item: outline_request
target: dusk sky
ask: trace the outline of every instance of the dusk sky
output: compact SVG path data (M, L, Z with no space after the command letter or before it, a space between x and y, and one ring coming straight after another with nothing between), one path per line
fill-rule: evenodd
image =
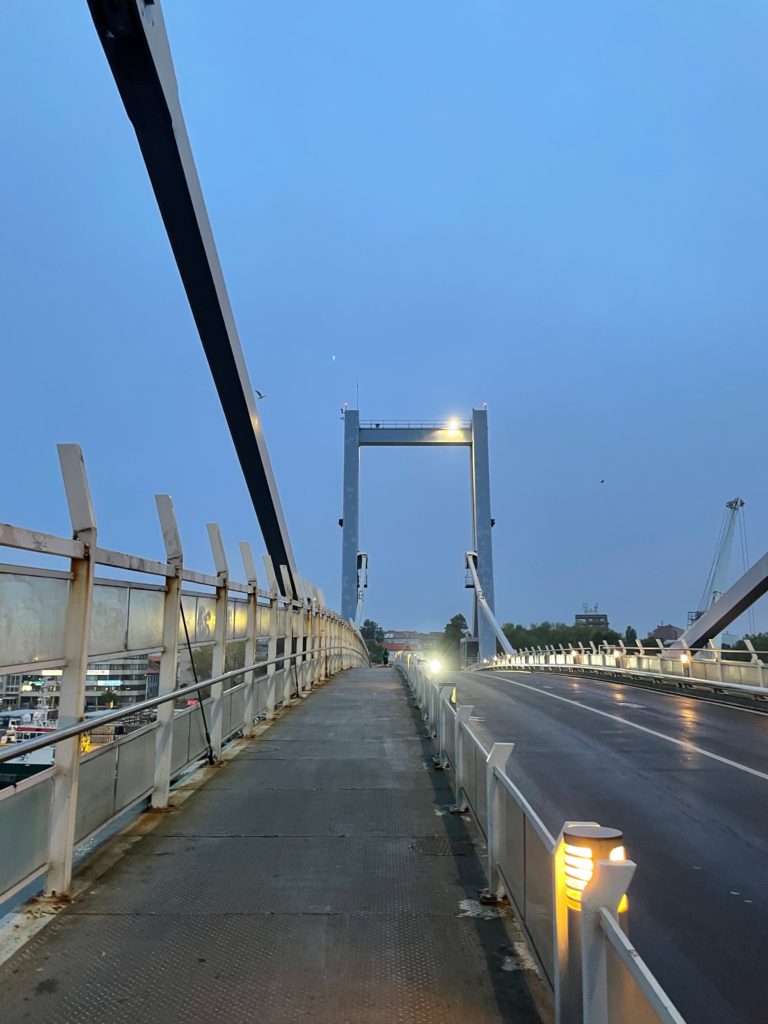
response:
M768 8L758 0L603 0L532 2L245 0L164 0L164 9L186 121L253 385L265 394L260 409L299 569L339 607L343 404L359 402L362 419L468 417L471 407L489 406L497 616L503 621L565 620L596 601L616 628L682 624L699 599L727 499L744 497L752 561L768 549L768 477L765 472L766 338L768 331L768 144L766 138ZM173 494L189 566L212 569L205 522L220 522L236 577L242 577L237 541L250 538L261 555L261 537L137 145L83 0L4 0L0 12L0 91L3 111L1 312L3 360L0 520L52 532L70 532L54 445L61 440L82 444L90 477L102 545L151 557L163 556L153 494ZM364 450L361 543L370 559L366 613L387 627L435 629L471 605L463 584L463 554L471 543L466 450ZM756 626L768 628L768 607L757 606Z

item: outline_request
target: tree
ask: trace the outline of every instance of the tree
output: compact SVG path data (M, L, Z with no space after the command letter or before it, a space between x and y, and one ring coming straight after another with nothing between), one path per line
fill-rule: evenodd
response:
M381 644L384 639L384 630L378 623L370 619L365 619L360 631L363 638L367 641L372 641L377 644Z
M362 638L365 640L372 663L377 664L381 664L383 660L385 648L381 645L384 638L384 630L376 621L369 619L365 619L360 630Z
M446 665L455 668L459 667L460 657L460 642L468 628L466 619L463 614L457 614L451 618L444 628L441 652Z
M624 638L624 642L627 647L635 647L637 640L637 631L630 625L628 625L625 631Z
M749 639L757 654L760 661L764 662L768 662L768 634L764 633L748 634L746 639ZM724 660L730 660L751 661L751 654L743 640L738 640L729 651L723 654Z
M618 644L621 635L614 630L584 625L569 625L561 623L545 621L526 627L520 624L505 623L502 628L510 643L516 650L551 645L557 647L562 644L565 648L571 643L575 648L580 643L587 647L592 643L598 646L603 643Z

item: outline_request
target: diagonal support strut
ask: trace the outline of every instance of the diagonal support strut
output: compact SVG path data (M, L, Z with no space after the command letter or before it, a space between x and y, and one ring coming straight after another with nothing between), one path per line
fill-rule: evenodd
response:
M133 125L161 214L268 551L275 565L287 565L293 584L298 575L265 440L213 236L182 113L171 54L159 0L88 0L91 15L129 119Z

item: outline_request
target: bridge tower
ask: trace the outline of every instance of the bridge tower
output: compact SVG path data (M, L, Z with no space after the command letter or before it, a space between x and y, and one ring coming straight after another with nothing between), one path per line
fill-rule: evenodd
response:
M346 409L344 415L344 460L341 612L344 618L354 620L358 602L358 567L360 519L360 448L394 446L463 446L469 448L473 550L477 553L477 573L487 603L494 611L494 589L491 527L489 451L487 409L473 410L471 420L462 422L457 419L425 422L379 421L361 422L358 409ZM480 659L492 657L496 651L496 641L492 626L480 612L475 596L473 610L473 632L478 641L478 651Z

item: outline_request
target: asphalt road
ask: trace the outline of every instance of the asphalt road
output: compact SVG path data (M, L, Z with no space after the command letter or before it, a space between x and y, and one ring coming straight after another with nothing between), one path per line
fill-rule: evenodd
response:
M626 685L547 673L455 673L459 703L474 705L472 726L485 741L513 741L516 745L506 770L555 835L565 820L591 820L624 830L628 854L638 865L630 892L630 937L689 1024L759 1024L768 1020L768 715Z

